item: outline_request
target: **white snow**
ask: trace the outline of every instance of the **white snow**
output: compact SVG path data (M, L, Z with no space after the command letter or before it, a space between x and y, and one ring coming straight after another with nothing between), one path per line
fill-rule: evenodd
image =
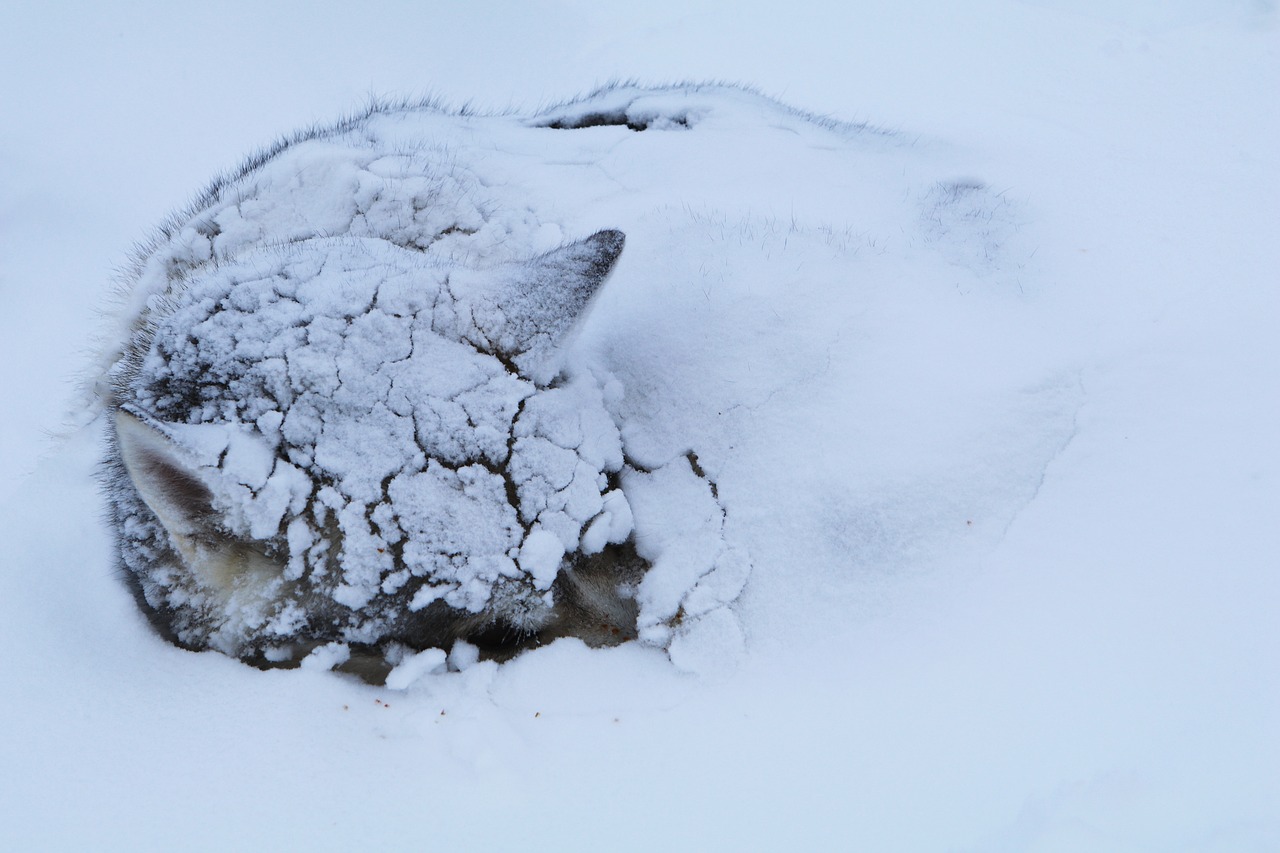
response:
M533 576L536 589L543 590L549 589L560 567L565 551L564 545L555 534L536 525L525 538L521 546L518 562L522 568Z
M318 647L302 660L300 666L304 669L326 671L344 662L350 658L350 649L345 643L333 642Z
M10 401L0 478L8 559L0 576L2 846L6 849L597 849L828 848L916 850L1270 850L1280 847L1280 677L1275 507L1280 506L1278 246L1280 15L1272 2L916 1L878 6L658 3L627 10L560 2L502 8L375 3L351 10L289 3L190 13L170 4L12 9L0 14L5 180L0 183L0 374ZM302 670L258 671L217 653L189 654L154 635L118 576L94 478L101 429L75 385L93 373L94 338L123 339L96 314L129 247L211 176L275 136L357 107L369 90L517 110L501 138L478 117L468 134L496 196L529 204L474 211L475 236L441 238L455 260L511 263L611 226L628 232L624 258L565 354L596 423L549 414L522 440L575 450L567 474L630 458L626 500L592 480L593 496L546 493L545 532L562 538L555 513L579 521L584 552L637 531L655 567L636 590L645 630L672 636L598 651L565 639L498 666L466 647L400 660L403 690L376 689L327 671L345 650L325 645ZM368 244L367 216L404 219L403 240L436 227L438 193L475 196L474 171L427 144L355 161L331 148L294 152L349 188L348 203L280 175L218 212L218 233L177 232L175 260L227 259L269 230L350 246ZM797 107L872 128L827 127L724 91L616 97L608 106L633 125L555 131L514 121L615 76L646 80L738 79ZM332 466L338 486L320 497L337 519L389 462L341 457L350 437L266 401L243 416L263 439L316 447L291 467ZM231 463L229 485L255 492L261 533L296 495L294 475L237 432L183 443ZM268 383L304 375L318 393L339 393L342 364L299 346L260 353L249 312L232 338ZM386 264L348 265L349 302L311 306L353 318ZM429 308L421 293L390 277L379 284L379 306L409 316ZM371 359L400 339L392 323L355 330L348 358ZM221 269L267 277L298 258L270 251ZM346 580L353 603L388 582L371 563ZM444 483L419 472L401 481L404 500ZM485 384L464 366L413 380ZM290 552L317 548L306 529L289 529ZM414 179L410 163L431 163L438 181ZM493 559L514 559L516 541L500 541ZM573 118L572 103L537 119ZM466 595L424 586L417 597Z
M428 649L408 655L389 673L386 679L387 688L393 690L405 690L425 675L444 665L446 661L446 653L439 649Z

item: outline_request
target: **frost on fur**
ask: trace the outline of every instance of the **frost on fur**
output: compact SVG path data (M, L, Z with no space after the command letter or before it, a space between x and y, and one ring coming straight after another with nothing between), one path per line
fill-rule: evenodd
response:
M151 619L169 639L189 649L215 649L261 666L332 665L378 680L409 654L464 642L497 659L563 635L601 646L635 638L666 648L689 620L734 600L747 564L721 542L722 512L711 503L705 477L679 456L662 471L630 464L611 400L623 392L605 370L569 367L564 352L623 253L624 234L607 227L591 233L539 212L543 201L486 172L485 146L466 145L484 120L423 107L382 110L290 141L219 181L140 255L130 284L123 347L113 356L104 385L110 425L106 480L124 568ZM665 525L661 491L693 494L700 516L681 519L688 542L661 545L632 508L631 489L641 493L657 525ZM572 122L547 119L540 125L494 116L495 129L562 138ZM688 109L664 123L649 108L645 127L688 129ZM591 115L590 103L558 111ZM683 547L697 559L671 559Z

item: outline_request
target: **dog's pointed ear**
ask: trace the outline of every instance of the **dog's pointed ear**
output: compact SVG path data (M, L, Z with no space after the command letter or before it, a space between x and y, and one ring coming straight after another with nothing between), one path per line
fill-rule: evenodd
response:
M207 526L214 513L212 493L198 474L198 466L171 439L155 427L124 411L117 411L115 418L115 434L120 457L131 481L142 499L169 533L181 551L191 550L193 534Z
M520 374L542 385L551 380L558 368L555 354L571 333L614 268L625 244L625 234L616 230L603 230L584 239L561 247L524 263L506 268L493 287L486 287L481 297L473 306L473 317L485 348L512 359Z

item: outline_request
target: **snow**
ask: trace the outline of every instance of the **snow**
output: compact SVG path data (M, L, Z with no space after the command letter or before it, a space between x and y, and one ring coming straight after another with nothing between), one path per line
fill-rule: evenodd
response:
M387 675L386 686L391 690L405 690L426 674L438 668L442 668L446 661L446 653L439 649L427 649L407 656Z
M172 5L6 10L0 32L6 180L0 193L1 380L11 399L0 478L9 570L0 574L0 634L5 644L0 840L7 849L350 848L677 847L1023 850L1265 850L1280 847L1280 681L1277 677L1277 290L1277 9L1267 2L1072 3L986 0L962 6L922 0L877 8L696 3L617 10L567 2L478 11L371 3L361 14L289 3L196 17ZM528 436L565 449L597 472L630 463L619 493L593 485L599 512L576 544L587 552L635 531L654 567L636 590L652 641L599 650L566 639L499 665L467 648L400 659L397 691L327 672L345 650L325 645L303 669L259 672L218 653L185 653L153 634L119 576L94 477L103 423L75 384L93 382L93 354L126 334L97 315L128 249L194 189L273 136L356 109L369 91L413 96L430 87L447 102L514 112L501 133L476 116L468 133L498 197L525 199L471 245L454 237L451 262L515 263L610 227L627 232L627 249L565 352L581 403L554 407ZM438 208L414 200L478 190L431 145L353 163L334 149L300 152L349 189L348 204L281 177L258 197L292 195L332 245L368 244L359 206L436 233ZM258 492L260 533L296 494L286 468L267 469L260 440L323 444L324 430L263 404L235 430L190 432L188 452L222 461L228 486ZM553 130L582 112L568 102L603 80L634 75L645 81L739 79L835 125L722 89L616 97L600 110L631 124ZM175 231L189 263L303 227L286 209L227 207L217 236ZM362 490L369 471L320 454L288 464L342 468L331 511ZM290 350L319 388L340 366ZM387 278L378 304L426 309ZM303 261L266 250L256 274ZM529 563L545 570L551 539L538 536ZM414 182L411 164L430 163L439 181ZM300 527L286 532L291 551L311 541ZM368 328L379 348L396 336Z

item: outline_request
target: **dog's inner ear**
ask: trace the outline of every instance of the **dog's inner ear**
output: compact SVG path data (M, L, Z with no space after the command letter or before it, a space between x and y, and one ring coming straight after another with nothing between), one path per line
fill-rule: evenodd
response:
M214 514L212 494L196 473L193 465L169 438L156 429L124 411L118 411L115 417L116 435L120 454L130 478L142 499L169 533L181 551L188 557L193 546L192 537L208 525Z
M511 358L520 373L540 384L548 382L557 371L555 353L569 336L612 271L623 249L626 235L616 230L604 230L580 241L563 246L528 262L503 268L490 282L477 283L478 296L472 306L473 318L482 340L477 343L487 350Z

